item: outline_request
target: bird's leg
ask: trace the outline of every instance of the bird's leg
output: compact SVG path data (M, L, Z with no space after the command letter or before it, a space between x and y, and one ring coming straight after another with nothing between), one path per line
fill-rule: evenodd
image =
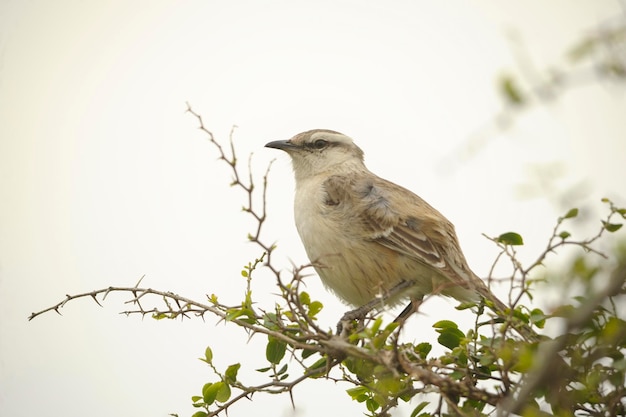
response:
M351 310L345 313L337 324L337 334L343 336L347 336L347 330L351 327L350 323L354 320L361 320L365 318L367 314L374 309L383 305L390 299L403 292L412 285L411 281L402 280L388 291L385 293L378 296L367 303L353 310ZM412 311L413 300L405 309L398 318L400 318L404 314L409 315Z
M395 319L394 322L399 323L403 322L418 309L422 302L423 296L418 297L420 298L411 298L409 303Z

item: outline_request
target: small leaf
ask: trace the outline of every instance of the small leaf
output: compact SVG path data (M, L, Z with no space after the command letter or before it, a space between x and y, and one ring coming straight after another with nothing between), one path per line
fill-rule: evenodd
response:
M250 275L249 274L248 271L244 270L242 270L241 273L242 276L246 278Z
M325 367L327 365L328 361L328 359L324 357L322 357L310 366L307 370L308 371L310 371Z
M194 417L206 417L209 415L205 412L203 411L199 411L195 413L191 416Z
M519 105L523 104L525 100L520 91L514 78L510 75L506 75L500 78L499 85L501 92L509 103L515 105Z
M514 232L506 232L508 233L501 234L496 240L500 243L504 244L505 245L509 245L516 246L523 245L523 240L522 236Z
M274 364L278 364L283 358L285 354L286 350L286 343L270 336L268 343L266 347L266 357L269 362Z
M437 322L431 327L438 329L444 329L451 328L458 329L458 325L454 322L449 320L442 320Z
M235 363L237 364L230 365L225 372L225 376L227 384L228 383L235 382L237 379L237 373L241 366L239 363Z
M609 223L605 221L602 221L602 223L604 227L604 229L611 233L616 231L620 229L623 225L622 224L614 223Z
M563 218L563 219L567 219L577 217L579 211L578 208L572 208L567 212Z
M599 43L596 38L592 37L586 37L581 41L569 50L567 54L569 59L573 62L577 62L583 59L588 57L596 50Z
M276 375L280 375L286 372L288 368L288 366L286 363L276 374Z
M301 355L303 360L304 359L305 359L316 353L317 353L317 351L312 349L303 349Z
M449 348L449 349L453 349L459 346L461 341L465 336L460 330L456 329L448 328L449 329L437 330L441 333L437 340L442 345Z
M430 343L426 342L422 342L415 346L414 350L422 359L426 359L428 355L432 349L432 345Z
M369 389L365 387L361 386L356 386L358 387L351 388L346 390L346 391L351 398L355 400L359 397L369 392Z
M559 233L559 237L564 240L570 237L571 235L570 233L566 231L563 231Z
M194 402L194 403L202 400L204 398L201 396L192 396L192 402Z
M222 383L222 384L217 393L216 398L217 401L222 403L227 402L231 395L231 390L229 385L226 383Z
M303 292L299 294L300 303L304 305L309 305L311 301L310 302L310 297L308 293L307 292Z
M213 358L213 354L211 349L208 345L207 348L205 350L205 358L206 362L211 363Z
M214 383L209 383L205 384L202 390L203 398L204 402L208 405L212 404L215 400L217 396L218 392L224 384L222 381Z
M416 417L420 411L422 411L425 407L429 405L429 402L424 401L417 405L412 412L411 411L410 417Z
M370 398L366 400L366 406L368 410L368 411L372 412L372 413L376 411L380 406L377 401L372 398Z
M531 311L530 316L530 322L537 326L539 328L543 328L545 324L547 316L543 313L543 311L537 308L536 308Z
M309 316L312 317L313 317L319 313L322 309L323 308L323 304L321 302L317 301L313 301L309 306Z

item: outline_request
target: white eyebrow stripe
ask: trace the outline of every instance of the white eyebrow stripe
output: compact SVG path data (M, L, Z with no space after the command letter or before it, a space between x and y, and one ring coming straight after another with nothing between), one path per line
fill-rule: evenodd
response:
M354 143L351 138L345 135L340 133L336 133L325 131L319 131L321 132L316 132L312 134L310 138L312 143L313 142L318 139L324 139L332 142L350 144Z

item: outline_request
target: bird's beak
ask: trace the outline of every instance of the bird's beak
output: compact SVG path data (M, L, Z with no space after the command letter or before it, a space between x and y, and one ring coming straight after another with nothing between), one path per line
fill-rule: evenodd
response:
M284 151L288 151L292 149L298 149L299 147L288 140L279 140L277 141L273 141L266 144L265 147L279 149Z

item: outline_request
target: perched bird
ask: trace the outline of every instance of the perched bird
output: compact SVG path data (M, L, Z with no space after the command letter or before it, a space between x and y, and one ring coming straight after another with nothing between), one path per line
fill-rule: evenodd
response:
M301 133L288 140L269 142L266 147L279 149L288 153L292 160L296 184L294 209L296 226L308 256L324 284L346 302L361 309L354 310L366 313L378 304L396 305L407 300L416 301L428 294L443 294L461 301L478 302L486 298L497 312L505 313L506 307L470 269L460 247L453 225L439 212L411 191L379 177L368 170L364 163L364 153L349 137L336 131L317 129Z

